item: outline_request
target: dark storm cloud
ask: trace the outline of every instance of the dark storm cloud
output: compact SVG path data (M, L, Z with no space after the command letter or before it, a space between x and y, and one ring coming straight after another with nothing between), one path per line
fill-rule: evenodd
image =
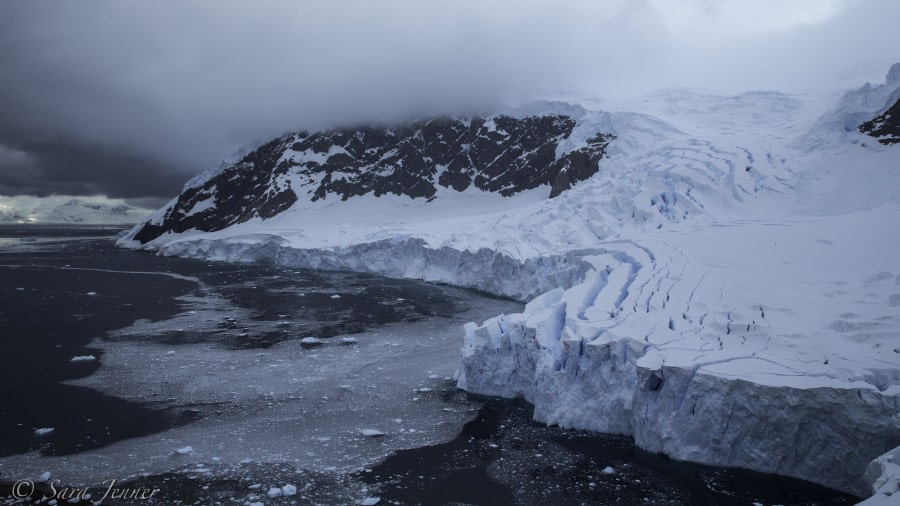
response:
M701 86L730 92L754 88L805 87L826 83L856 87L859 75L881 76L895 58L900 39L894 25L900 14L900 2L889 0L738 0L476 1L200 1L113 1L65 2L33 0L0 3L0 194L101 193L113 197L170 197L190 175L221 160L242 145L298 128L313 128L337 122L396 119L436 110L464 111L525 99L545 90L581 90L605 98L624 97L676 85Z
M137 204L160 204L158 197L177 194L186 179L184 174L151 159L143 158L124 152L114 152L100 146L82 142L66 142L52 137L16 139L5 139L0 131L0 195L12 195L21 194L37 196L62 195L106 195L127 199Z

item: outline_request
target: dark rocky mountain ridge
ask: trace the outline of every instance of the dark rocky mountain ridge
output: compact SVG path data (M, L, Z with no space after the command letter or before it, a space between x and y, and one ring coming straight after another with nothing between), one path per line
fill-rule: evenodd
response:
M521 117L501 116L461 119L442 116L392 127L365 126L337 128L325 131L291 133L266 143L204 181L186 188L158 219L145 223L135 235L136 240L145 243L168 231L181 232L192 229L215 231L256 217L266 219L285 211L301 199L316 201L334 194L342 199L371 194L377 197L388 194L403 195L413 198L434 199L441 187L461 192L472 187L506 196L544 186L550 186L549 197L554 197L596 173L613 134L597 133L576 149L557 156L557 147L572 134L577 121L569 116L556 114Z

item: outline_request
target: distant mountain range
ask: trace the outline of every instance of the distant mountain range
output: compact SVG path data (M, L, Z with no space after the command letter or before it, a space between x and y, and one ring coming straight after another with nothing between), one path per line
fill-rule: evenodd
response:
M150 211L125 204L121 201L97 197L75 197L53 196L44 198L32 197L0 197L0 224L76 224L89 225L112 224L131 224L136 223L147 217Z

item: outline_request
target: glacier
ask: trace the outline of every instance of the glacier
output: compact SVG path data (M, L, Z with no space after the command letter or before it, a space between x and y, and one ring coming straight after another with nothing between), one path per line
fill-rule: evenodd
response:
M886 111L900 95L899 70L892 69L886 83L848 92L835 106L830 91L787 93L765 91L726 96L690 89L667 90L630 103L595 111L587 104L541 103L522 114L569 114L577 124L557 148L557 158L582 146L599 132L614 136L596 174L549 200L546 185L505 197L472 187L460 192L441 187L430 201L395 195L301 199L274 217L250 219L217 231L169 231L145 243L135 240L140 225L119 241L119 246L173 255L233 262L269 262L286 266L352 270L466 286L528 302L522 314L503 314L465 327L457 386L472 392L509 397L523 396L534 405L534 419L550 424L633 436L637 446L681 460L764 471L801 478L862 496L872 495L872 461L900 444L900 148L882 145L855 129L859 123ZM150 219L159 225L175 200ZM880 483L896 489L896 472Z

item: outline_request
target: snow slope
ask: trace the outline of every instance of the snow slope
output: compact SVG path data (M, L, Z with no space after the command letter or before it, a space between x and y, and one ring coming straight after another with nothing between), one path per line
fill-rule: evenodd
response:
M268 261L286 265L356 270L470 286L531 302L522 314L504 315L466 327L458 385L470 391L501 396L523 395L535 406L535 419L563 426L632 435L640 447L679 459L792 475L861 495L871 494L863 474L871 460L900 444L900 255L900 148L881 145L846 124L881 115L890 103L874 106L866 97L898 97L900 83L890 82L850 92L828 113L825 99L810 93L755 92L725 97L695 90L670 90L608 112L578 108L577 124L558 150L577 148L598 132L615 135L597 174L550 200L540 188L505 198L469 187L465 192L440 191L431 202L399 196L328 197L314 202L300 201L268 220L255 219L214 232L168 232L145 244L132 240L139 227L119 245L177 255L241 262ZM567 110L558 104L543 104L554 111Z

